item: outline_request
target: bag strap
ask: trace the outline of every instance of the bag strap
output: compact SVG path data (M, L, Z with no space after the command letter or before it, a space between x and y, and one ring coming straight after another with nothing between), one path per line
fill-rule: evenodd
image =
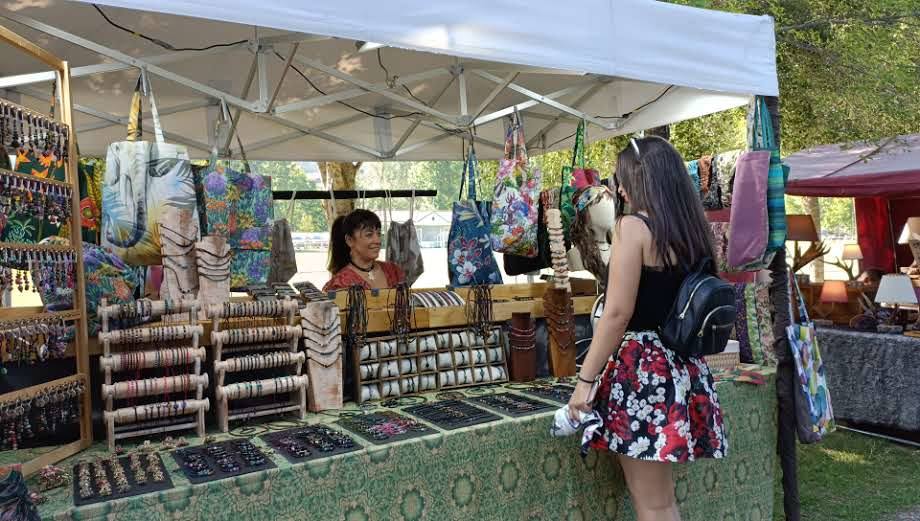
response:
M800 319L803 323L807 323L811 322L810 318L808 314L807 307L802 295L798 282L798 281L794 275L791 277L797 300L797 302L799 307Z
M409 221L414 221L414 210L416 198L415 194L415 190L414 188L411 190L410 209Z
M151 112L154 125L154 130L156 142L159 144L165 144L165 141L154 94L146 69L142 69L143 88L145 89L146 94L149 99Z
M136 83L134 91L132 95L129 112L126 139L128 141L137 141L142 139L143 128L142 107L142 86L143 76L139 76Z
M461 180L460 193L458 200L463 200L463 195L464 183L467 187L467 199L472 201L477 199L476 192L476 160L474 147L471 142L469 149L469 153L464 156L463 173Z
M573 153L572 166L573 168L578 167L584 169L586 164L585 155L586 127L585 121L583 118L579 123L576 131L574 148Z
M297 193L297 190L293 190L291 198L288 205L288 209L286 218L289 225L292 223L292 218L294 211L295 202Z

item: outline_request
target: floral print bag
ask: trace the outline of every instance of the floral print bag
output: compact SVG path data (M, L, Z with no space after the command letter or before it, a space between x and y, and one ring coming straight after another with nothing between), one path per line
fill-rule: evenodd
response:
M538 222L538 204L541 187L541 171L528 165L523 131L519 116L515 113L505 140L505 157L500 164L492 203L491 230L492 250L499 252L527 257L536 257L539 251L537 238Z
M465 160L460 198L453 206L452 220L448 238L448 270L450 283L453 287L480 284L502 284L502 277L491 248L489 217L491 205L489 201L476 201L476 164L475 151L471 145L469 157ZM467 199L463 200L463 185L466 181L468 189Z

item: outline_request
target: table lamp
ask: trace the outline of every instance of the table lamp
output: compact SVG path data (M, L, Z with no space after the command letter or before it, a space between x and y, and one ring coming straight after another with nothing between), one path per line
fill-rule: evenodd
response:
M913 256L913 263L906 269L906 273L912 277L920 278L920 217L910 217L905 224L898 242L900 244L908 244Z
M827 313L821 313L823 318L827 318L834 310L835 303L847 304L849 301L846 282L841 280L832 280L823 282L822 290L819 299L821 303L831 303L830 311Z
M910 305L918 303L918 299L912 282L909 276L901 274L887 274L882 277L875 299L876 303L894 306L894 311L889 319L887 324L879 325L879 332L900 333L903 329L894 323L899 311L899 306L906 304Z
M787 215L787 240L795 242L795 246L792 267L793 274L795 273L814 260L827 254L828 250L819 239L815 224L810 215L794 215ZM812 243L806 251L802 252L799 248L798 242L802 241Z

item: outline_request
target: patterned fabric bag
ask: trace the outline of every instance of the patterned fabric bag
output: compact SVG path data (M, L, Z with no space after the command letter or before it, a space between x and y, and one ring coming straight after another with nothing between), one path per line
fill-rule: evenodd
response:
M541 173L539 169L530 167L527 160L523 130L519 118L516 114L507 134L505 144L505 157L500 164L492 203L491 230L492 250L527 257L535 257L538 253L537 233L538 227L538 201L541 188Z
M287 283L297 272L296 257L289 223L293 214L294 204L294 198L292 197L288 211L287 218L276 219L273 223L272 249L270 258L271 268L269 279L269 283Z
M273 206L271 179L252 172L248 162L244 159L244 173L220 165L216 160L216 155L212 153L210 167L203 177L203 185L206 213L207 232L201 235L215 235L226 238L232 252L230 288L234 290L243 289L249 284L267 283L271 269Z
M184 146L167 144L164 139L153 93L143 74L135 89L129 120L127 140L113 143L108 147L102 193L102 245L110 248L130 265L159 265L161 261L161 247L156 224L167 207L190 210L198 218L194 183L187 151ZM142 135L141 122L141 91L145 85L147 90L153 119L156 142L139 141Z
M80 213L82 236L84 242L99 244L100 240L102 197L102 180L105 169L105 162L95 158L80 158L78 165L80 196Z
M463 179L461 183L461 199L454 203L451 225L448 240L448 269L450 284L455 287L482 284L502 284L502 278L491 248L489 223L491 203L487 201L478 201L476 197L476 162L475 153L471 145L469 155L464 164ZM463 200L463 183L467 183L468 191L466 200Z
M414 221L414 212L415 198L414 191L410 203L410 215L408 221L401 223L393 220L389 196L387 199L388 211L390 215L390 226L386 236L386 259L400 267L404 272L407 284L411 287L424 271L424 265Z
M810 320L796 280L792 277L799 306L801 324L793 324L787 327L787 334L797 372L795 405L796 409L798 437L801 443L816 443L835 430L835 425L830 394L827 384L825 371L818 344L814 325Z
M748 112L748 145L751 150L768 150L771 154L767 185L767 202L769 229L769 235L767 249L768 253L785 247L786 232L785 187L788 176L788 168L783 165L780 156L769 111L765 99L758 95L753 101L753 107Z
M128 266L123 260L109 250L95 244L83 243L82 247L84 264L88 326L88 332L90 336L97 334L100 328L100 320L96 313L102 298L108 299L108 304L125 304L133 301L135 292L141 282L136 269Z
M560 208L563 226L563 232L566 244L570 244L570 228L575 221L576 213L574 199L576 191L590 184L599 184L599 176L596 170L586 168L585 153L585 122L583 119L577 127L574 147L572 165L563 167L561 178ZM577 179L583 180L580 184Z

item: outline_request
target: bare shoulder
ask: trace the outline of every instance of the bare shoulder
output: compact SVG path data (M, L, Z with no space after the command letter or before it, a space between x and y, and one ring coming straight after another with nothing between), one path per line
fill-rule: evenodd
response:
M651 232L645 222L641 219L633 215L623 216L619 221L618 228L618 239L625 243L640 244L650 243L651 239Z

